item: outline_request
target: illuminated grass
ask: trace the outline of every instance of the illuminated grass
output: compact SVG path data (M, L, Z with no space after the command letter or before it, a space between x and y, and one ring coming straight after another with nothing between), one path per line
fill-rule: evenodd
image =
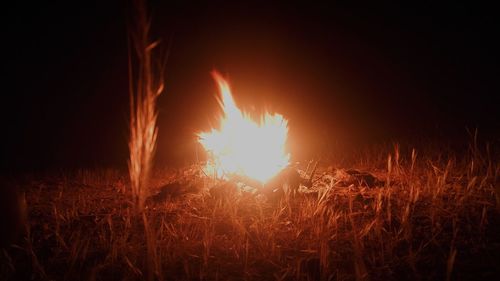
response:
M498 265L499 236L494 187L498 182L500 166L477 153L463 158L451 158L437 162L433 157L412 153L403 156L398 149L391 153L390 161L380 166L374 161L370 168L364 160L363 167L387 182L376 188L355 186L341 187L331 182L332 168L325 165L318 170L316 181L311 191L293 196L287 195L278 203L268 203L261 197L240 192L233 184L205 178L197 166L174 171L158 171L154 176L153 186L159 187L170 182L177 182L184 189L159 201L146 203L145 219L134 216L126 176L117 172L86 172L54 180L57 184L47 185L48 179L41 179L30 186L27 195L33 251L48 278L79 280L148 280L148 271L154 270L154 279L179 280L394 280L406 279L443 280L494 279L499 276ZM224 193L210 194L209 188L223 186ZM152 259L146 256L153 250L155 254L155 266L151 267ZM149 232L145 234L145 221ZM155 241L148 245L147 239Z

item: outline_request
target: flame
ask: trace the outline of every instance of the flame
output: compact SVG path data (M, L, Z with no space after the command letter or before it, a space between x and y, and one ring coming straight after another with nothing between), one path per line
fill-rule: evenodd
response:
M208 173L225 178L229 176L244 176L265 183L277 174L289 164L290 155L284 151L288 132L287 120L282 115L265 113L261 118L260 122L256 122L238 108L233 99L229 83L217 72L213 70L212 75L218 86L220 94L218 101L223 111L223 115L221 120L220 129L213 129L209 132L203 132L198 134L200 142L208 153L210 158L205 169Z

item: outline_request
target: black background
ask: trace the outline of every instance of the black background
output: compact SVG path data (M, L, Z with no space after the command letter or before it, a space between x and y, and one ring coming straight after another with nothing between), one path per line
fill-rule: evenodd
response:
M192 159L195 147L195 133L210 127L217 117L216 89L209 72L216 68L230 79L236 101L249 111L270 110L282 113L290 122L290 150L299 158L325 149L329 143L354 143L362 145L384 141L401 141L425 139L462 140L467 138L466 128L477 128L483 137L495 140L499 137L498 122L497 47L493 44L498 34L498 18L493 7L478 2L437 4L432 1L404 5L380 2L343 4L335 2L325 4L255 1L238 3L211 1L201 4L189 1L150 1L148 5L152 18L152 38L161 40L160 51L170 51L165 73L166 90L158 101L159 115L158 163L180 163ZM3 36L2 130L2 169L32 169L62 167L125 166L127 157L128 115L127 32L132 10L128 1L72 1L45 3L19 2L2 6Z

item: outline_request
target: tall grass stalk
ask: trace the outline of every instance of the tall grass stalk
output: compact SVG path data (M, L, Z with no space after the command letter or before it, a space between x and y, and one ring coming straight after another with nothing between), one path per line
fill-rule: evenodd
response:
M140 0L133 0L134 5L133 26L130 30L130 34L131 44L135 53L135 63L134 65L132 51L129 51L130 111L130 131L129 146L130 156L128 164L132 193L135 206L139 212L143 210L145 199L147 195L148 183L151 171L153 157L155 152L158 129L156 125L157 115L156 103L158 96L162 93L164 86L162 78L162 68L153 66L153 49L158 45L158 41L150 41L149 36L151 22L147 15L144 1Z

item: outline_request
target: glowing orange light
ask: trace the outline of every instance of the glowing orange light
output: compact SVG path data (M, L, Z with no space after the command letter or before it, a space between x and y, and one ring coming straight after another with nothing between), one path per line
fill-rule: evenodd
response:
M198 134L200 142L209 154L210 160L205 168L206 172L225 178L234 175L245 176L264 183L285 168L289 163L290 155L284 151L288 132L287 121L282 115L265 113L261 118L260 122L256 122L238 108L234 102L228 82L215 70L212 74L217 83L220 94L218 101L223 111L220 129L213 129L209 132L203 132Z

